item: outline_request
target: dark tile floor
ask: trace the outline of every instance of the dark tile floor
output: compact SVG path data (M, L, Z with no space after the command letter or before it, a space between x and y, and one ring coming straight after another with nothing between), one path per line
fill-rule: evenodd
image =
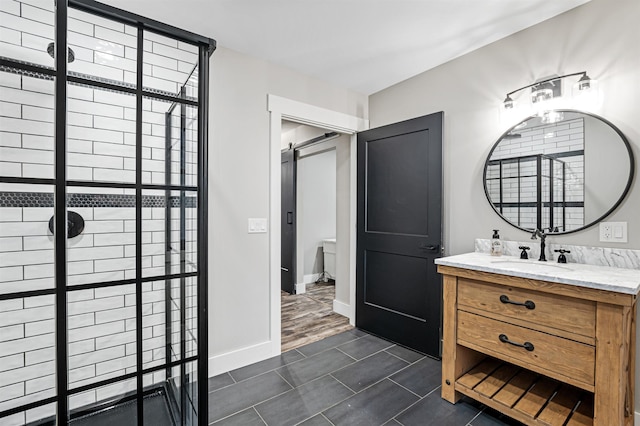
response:
M284 353L279 356L214 377L209 380L209 422L216 425L262 426L313 425L374 425L501 426L520 424L495 413L485 410L479 403L466 399L453 406L440 398L441 366L440 362L358 330L353 329Z

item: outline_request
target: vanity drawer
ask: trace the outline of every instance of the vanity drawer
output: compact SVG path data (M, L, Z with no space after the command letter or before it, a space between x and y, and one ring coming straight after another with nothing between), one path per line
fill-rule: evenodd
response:
M457 343L521 366L581 387L588 390L593 390L594 380L595 347L574 341L463 311L458 311L457 334ZM514 345L508 342L522 344L529 343L531 350Z
M520 324L535 328L538 324L543 331L554 332L550 329L562 330L595 339L596 304L592 301L578 299L524 289L459 278L458 283L458 305L459 309L471 308L478 313L489 316L496 314L503 320L510 318L525 321L530 324ZM528 306L513 304L526 302Z

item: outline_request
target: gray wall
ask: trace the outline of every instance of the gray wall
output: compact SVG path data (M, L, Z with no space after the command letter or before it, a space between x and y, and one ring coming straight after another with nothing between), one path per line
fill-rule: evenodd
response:
M212 60L211 81L209 193L210 241L209 259L210 275L210 337L209 356L213 357L261 344L270 341L269 328L270 309L269 302L269 247L268 234L247 234L247 221L248 217L267 218L269 213L269 114L267 110L267 94L272 94L355 116L367 118L368 112L367 97L243 54L220 47L216 51Z
M493 228L499 228L504 239L514 240L528 237L524 233L508 225L494 213L485 197L482 186L483 163L491 147L504 130L498 126L498 108L506 93L543 77L586 70L590 76L599 80L603 103L597 113L614 123L628 137L636 157L636 171L640 152L640 128L637 121L640 116L640 56L637 49L640 44L640 2L636 0L594 0L582 6L370 96L370 123L374 127L441 110L445 112L444 150L444 240L447 254L455 254L472 251L475 237L489 238ZM640 202L640 191L634 183L628 197L608 220L628 222L629 244L615 244L620 248L640 249L640 216L636 213ZM553 237L552 242L594 246L607 246L599 242L597 226L566 236ZM636 408L639 404L640 397L636 395ZM636 390L640 386L636 375Z
M500 228L502 238L514 240L525 238L526 234L507 224L494 213L485 197L482 185L483 163L491 147L505 129L499 126L499 106L506 93L546 76L587 70L590 76L599 80L603 103L598 113L617 125L630 141L637 156L640 151L640 129L637 124L640 113L640 56L637 49L640 42L640 27L636 24L640 16L640 3L636 0L594 0L584 5L391 87L369 97L371 128L438 111L445 111L444 149L444 237L446 252L452 254L472 251L474 237L490 238L492 228ZM640 218L637 214L637 207L640 203L640 192L635 185L626 200L609 220L629 222L629 243L615 245L621 248L640 248ZM552 238L557 242L582 245L603 246L598 240L598 228L593 228L567 236Z

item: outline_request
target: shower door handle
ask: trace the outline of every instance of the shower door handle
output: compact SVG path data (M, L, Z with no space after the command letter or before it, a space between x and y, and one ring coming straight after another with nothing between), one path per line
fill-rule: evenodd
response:
M293 224L293 212L287 212L287 224Z

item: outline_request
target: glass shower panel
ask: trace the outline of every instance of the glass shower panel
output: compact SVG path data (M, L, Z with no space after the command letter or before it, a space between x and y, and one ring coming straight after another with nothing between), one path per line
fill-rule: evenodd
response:
M29 63L41 65L53 68L55 59L48 53L49 44L54 41L54 0L43 0L15 1L2 0L0 4L0 56Z
M179 94L183 85L189 80L192 74L197 75L198 50L197 46L186 43L151 32L145 30L144 37L143 68L143 85L146 90L168 94L175 96ZM191 94L195 90L196 95L191 98L197 100L197 78L191 82Z
M198 170L198 151L197 147L198 139L198 108L164 101L145 99L143 103L142 168L142 180L145 184L197 186Z
M54 305L55 298L52 294L34 297L20 298L0 301L0 412L21 406L29 403L56 396L55 331L54 319L55 315ZM41 413L43 418L55 414L46 409L32 412L27 416L34 420L35 413ZM20 416L16 416L16 420L24 418L24 413ZM3 418L0 423L5 424Z
M144 98L142 118L143 123L142 132L142 183L160 185L180 183L180 179L168 179L173 173L180 174L181 148L180 140L181 111L180 106L167 101Z
M185 144L184 151L185 155L184 174L184 185L196 187L198 183L198 107L187 106L185 109L185 126L184 130L185 134ZM176 180L175 174L172 177L172 181Z
M197 191L144 190L142 200L143 204L142 215L144 219L142 223L143 243L142 247L143 263L142 277L148 277L197 272Z
M50 403L28 410L27 410L2 418L2 426L22 426L26 424L32 425L49 424L53 424L56 413L56 403Z
M135 285L120 285L116 286L68 292L68 310L69 374L69 388L74 389L90 384L136 372L136 324Z
M97 423L108 425L134 425L137 421L137 404L135 396L136 390L136 378L120 381L81 392L73 393L69 398L69 424L76 426L91 426Z
M192 357L198 355L197 337L198 333L198 327L197 323L198 319L198 300L197 277L190 277L185 279L185 358Z
M134 183L136 178L135 168L136 144L136 99L134 95L72 84L68 84L68 110L67 171L69 180Z
M34 185L7 183L0 183L0 294L38 290L53 289L55 285L54 276L54 242L53 235L50 229L50 221L54 213L54 188L50 185ZM4 324L0 320L0 328Z
M0 175L27 178L54 178L54 172L54 81L52 77L41 74L30 73L29 75L9 72L0 72Z
M80 234L67 240L68 286L116 281L135 278L136 274L135 248L136 240L135 236L136 204L135 191L131 189L88 187L67 187L67 214L76 213L83 220L83 229Z
M197 363L195 362L190 362L185 365L185 370L183 374L184 378L184 382L185 400L186 400L184 414L185 424L196 424L198 415L197 409L198 403L198 396L199 390L197 376L198 378Z
M171 389L169 389L165 371L161 370L144 376L143 379L145 387L155 389L146 395L143 401L144 409L144 424L151 426L171 426L181 424L178 412L178 407L175 401L170 396Z
M69 18L68 45L76 55L76 59L68 65L69 75L82 77L93 80L132 87L136 86L137 32L136 28L116 21L100 17L74 9L69 9Z
M167 304L168 297L164 280L143 283L143 293L142 297L143 307L143 316L142 320L143 330L143 368L146 369L165 364L167 359L166 355L169 347L167 340L167 336L171 329L170 325L167 321L167 312L171 312L173 308Z

